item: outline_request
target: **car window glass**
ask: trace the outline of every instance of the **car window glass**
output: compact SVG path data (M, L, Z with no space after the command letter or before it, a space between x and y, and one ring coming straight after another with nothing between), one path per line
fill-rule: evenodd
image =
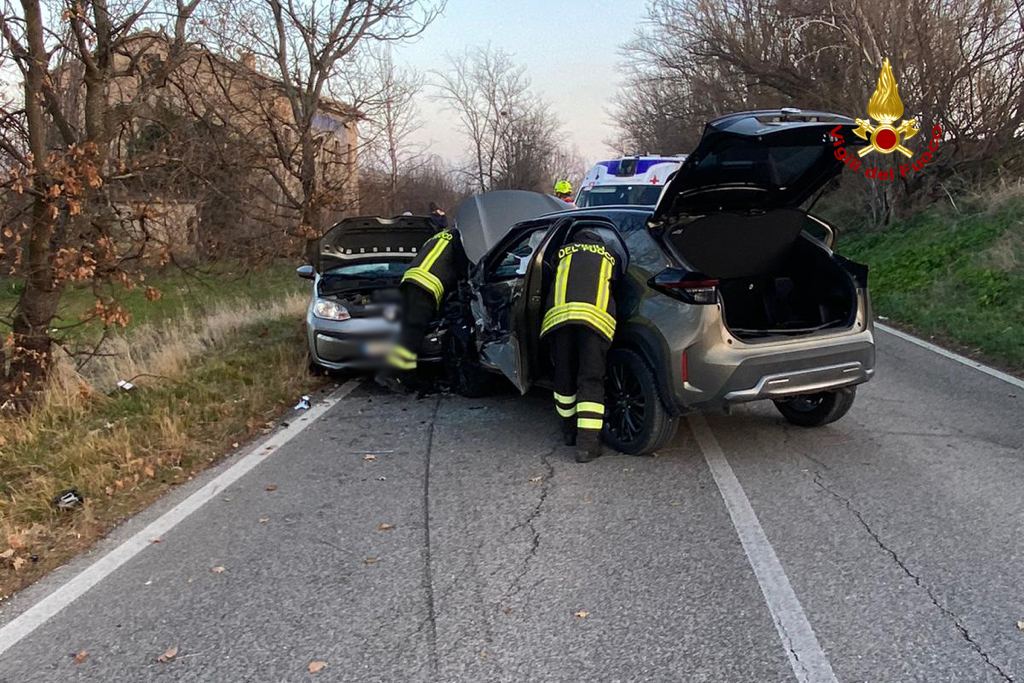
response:
M530 260L544 236L546 229L538 229L522 237L506 249L505 253L492 269L492 279L506 279L522 277L525 273Z
M621 230L623 223L619 222L621 235L622 235L628 251L631 265L640 267L651 272L656 272L668 265L668 260L660 247L647 230L634 229L628 232Z
M829 153L828 148L822 145L813 146L803 145L788 146L780 145L759 145L746 140L725 140L701 160L694 170L691 182L697 186L708 183L717 184L730 182L753 183L765 186L784 187L796 182L812 167L817 163L823 154Z
M360 263L340 266L330 269L325 273L325 277L332 277L358 279L363 279L396 277L402 275L408 267L408 261L394 261L392 262Z
M582 191L577 206L586 207L622 205L656 205L662 189L662 185L634 184L632 185L597 185Z

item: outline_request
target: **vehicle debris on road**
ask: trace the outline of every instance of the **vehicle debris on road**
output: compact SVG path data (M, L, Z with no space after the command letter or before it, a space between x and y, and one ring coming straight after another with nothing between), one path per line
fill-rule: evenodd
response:
M84 504L84 498L75 488L69 488L57 494L52 501L53 505L59 509L64 510L72 510Z

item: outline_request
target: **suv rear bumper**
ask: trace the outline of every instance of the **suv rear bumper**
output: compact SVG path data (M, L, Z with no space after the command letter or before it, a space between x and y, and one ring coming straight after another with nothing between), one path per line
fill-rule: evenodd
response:
M775 399L843 388L866 382L874 375L875 349L872 330L868 329L829 337L777 344L716 346L704 351L697 345L689 350L689 377L676 383L675 399L681 410L721 410L732 404L765 399Z
M725 400L730 403L735 403L765 399L774 399L836 389L869 381L874 372L873 368L866 368L859 360L847 363L763 376L754 387L746 389L736 389L725 394Z

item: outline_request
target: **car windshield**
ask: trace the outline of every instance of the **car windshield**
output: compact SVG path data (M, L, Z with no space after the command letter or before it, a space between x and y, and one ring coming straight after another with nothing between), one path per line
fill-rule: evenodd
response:
M656 205L662 189L661 185L638 184L636 185L600 185L587 189L582 190L577 201L577 207L587 207L617 205Z
M362 263L341 266L330 269L323 275L327 278L338 279L387 279L398 278L405 272L409 265L409 261L390 261L386 262Z

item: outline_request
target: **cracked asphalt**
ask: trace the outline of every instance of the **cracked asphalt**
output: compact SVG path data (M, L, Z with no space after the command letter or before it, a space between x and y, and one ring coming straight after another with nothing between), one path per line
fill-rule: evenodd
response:
M792 681L795 677L764 597L702 452L684 421L674 442L657 457L612 456L581 466L557 442L557 423L546 396L395 398L363 384L295 439L0 656L0 681L577 681ZM1024 570L1024 399L1014 387L880 332L877 378L862 388L849 416L817 431L788 426L769 404L753 404L707 420L781 564L838 681L1024 681ZM200 485L200 480L125 526L104 546L0 608L0 626ZM179 652L168 664L155 661L171 645ZM311 661L328 663L318 675L306 672ZM71 655L84 649L90 656L77 665Z

